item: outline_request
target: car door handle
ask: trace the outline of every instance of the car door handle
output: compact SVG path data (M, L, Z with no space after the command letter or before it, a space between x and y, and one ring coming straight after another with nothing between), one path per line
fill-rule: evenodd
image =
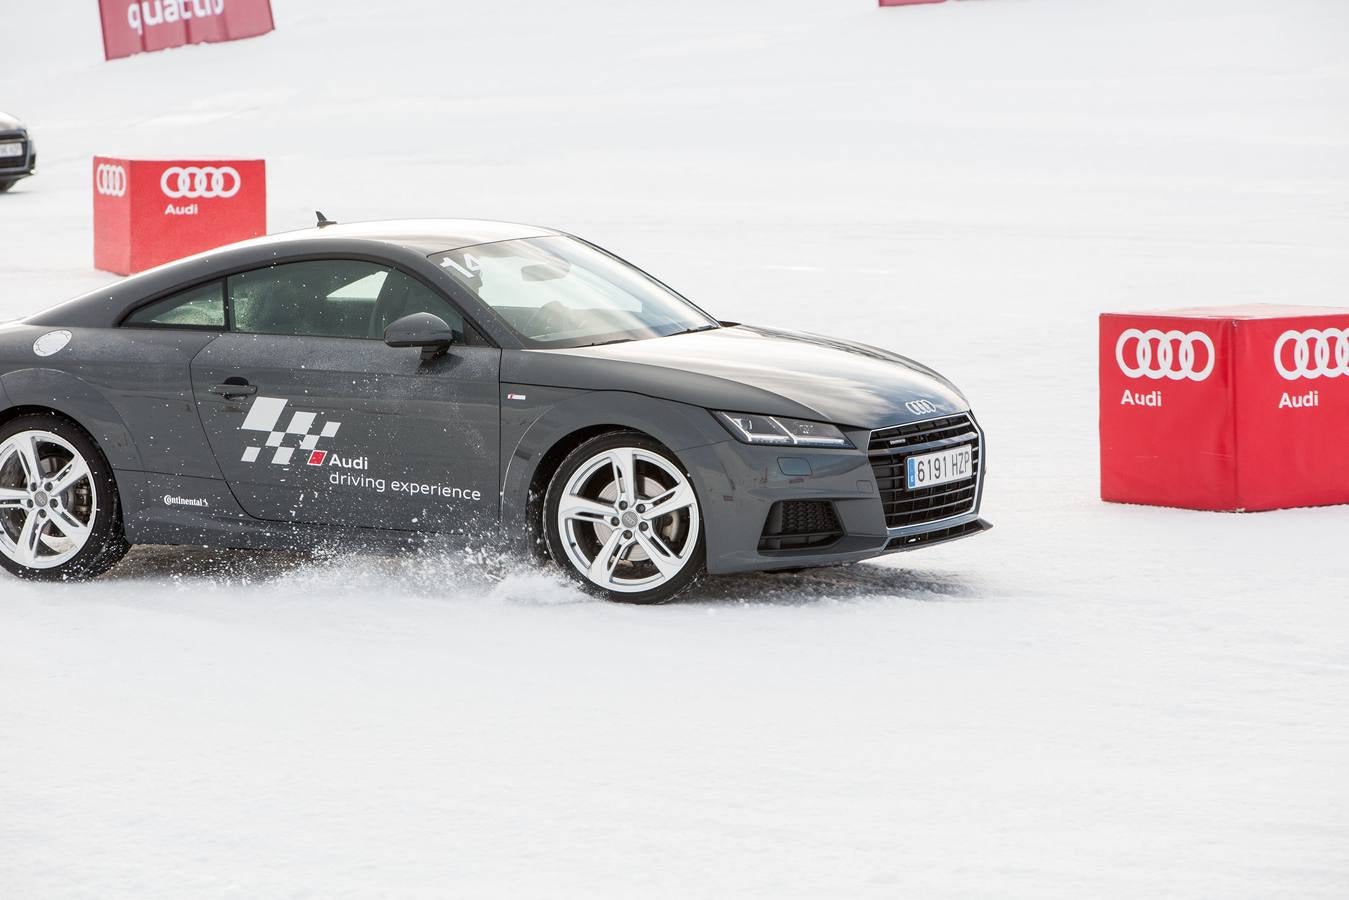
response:
M245 383L226 383L212 386L208 389L210 393L221 396L226 399L253 395L257 393L258 387Z

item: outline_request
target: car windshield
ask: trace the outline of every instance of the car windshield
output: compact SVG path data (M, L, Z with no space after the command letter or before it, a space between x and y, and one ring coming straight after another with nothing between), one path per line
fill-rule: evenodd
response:
M500 317L530 348L567 348L648 338L717 327L717 322L662 285L622 261L579 240L560 235L489 243L432 255L431 259Z

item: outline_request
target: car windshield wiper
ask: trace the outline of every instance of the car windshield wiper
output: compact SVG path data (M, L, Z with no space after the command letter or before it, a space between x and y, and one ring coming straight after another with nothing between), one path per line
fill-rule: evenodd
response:
M668 337L714 329L724 327L717 323L713 323L705 325L674 332L664 335L656 335L652 337ZM628 342L641 339L632 337L622 337L583 345L589 347L595 347Z
M699 332L716 329L723 327L720 323L710 323L708 324L687 329L683 331L675 332L668 336L673 336Z

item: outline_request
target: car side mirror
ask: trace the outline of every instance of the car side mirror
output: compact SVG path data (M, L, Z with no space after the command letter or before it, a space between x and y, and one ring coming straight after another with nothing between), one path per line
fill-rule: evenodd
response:
M445 353L454 341L454 333L451 327L440 317L428 312L420 312L400 318L389 325L384 331L384 341L388 346L397 348L414 347L421 348L423 360L431 360Z

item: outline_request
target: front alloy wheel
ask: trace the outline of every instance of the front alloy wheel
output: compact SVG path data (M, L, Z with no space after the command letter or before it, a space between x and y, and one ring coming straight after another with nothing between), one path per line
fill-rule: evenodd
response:
M88 436L70 422L51 416L31 416L12 421L0 430L0 565L19 577L53 580L89 578L102 573L125 554L126 548L120 525L116 492L108 466Z
M702 571L705 556L698 499L685 469L660 444L634 432L597 437L573 451L555 474L545 501L545 527L551 556L588 589L612 600L635 603L665 603L691 585Z

